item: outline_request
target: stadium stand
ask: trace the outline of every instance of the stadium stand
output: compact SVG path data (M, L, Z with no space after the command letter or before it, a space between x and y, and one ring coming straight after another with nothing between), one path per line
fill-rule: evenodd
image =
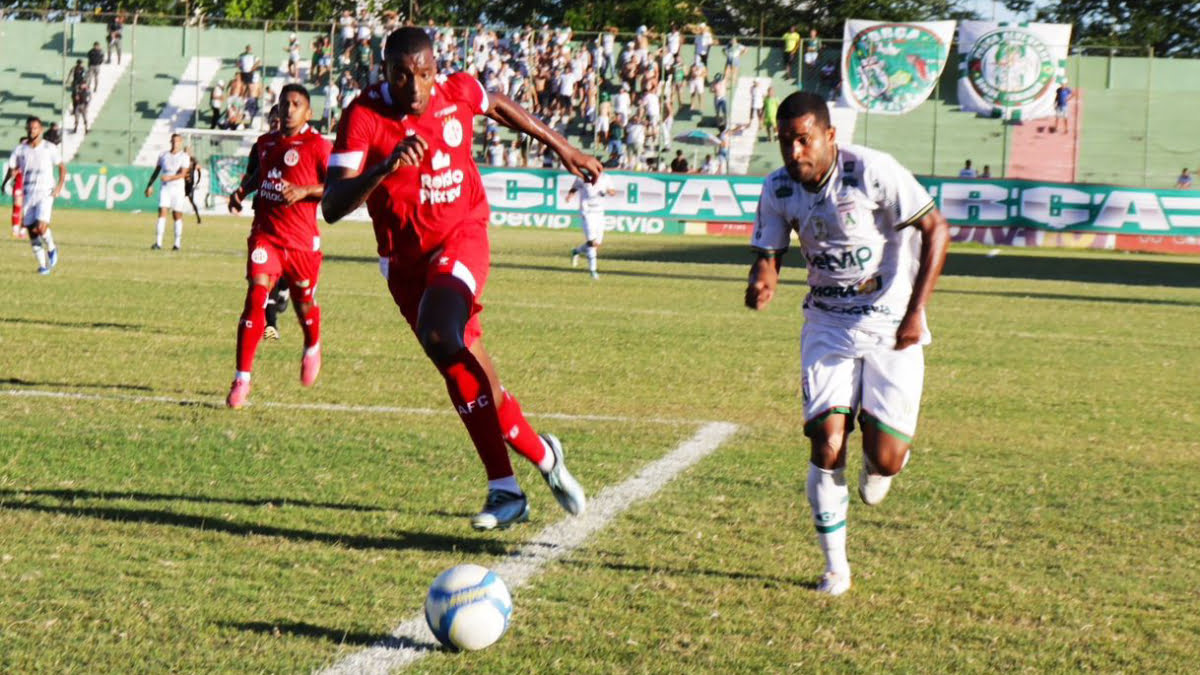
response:
M1047 139L1036 130L960 112L956 92L956 55L952 53L933 98L907 116L862 115L843 109L833 110L840 137L890 152L919 174L955 175L966 158L979 167L990 164L994 176L1010 173L1047 179L1065 178L1057 161L1042 167L1030 160L1056 156L1077 160L1067 173L1079 181L1169 187L1182 166L1194 167L1200 154L1200 126L1190 119L1200 103L1200 61L1086 54L1073 54L1067 67L1071 84L1081 95L1070 139L1055 137L1052 152L1039 153ZM79 148L75 161L129 164L166 142L164 135L174 125L209 127L209 85L216 80L231 81L236 73L236 60L248 44L264 64L263 82L276 89L284 82L290 30L264 30L262 23L235 27L126 24L125 55L139 54L106 99L93 102L94 124ZM6 44L0 74L0 158L6 157L22 134L25 115L36 114L48 120L61 120L69 98L63 83L66 71L96 41L105 41L104 20L71 23L11 18L0 22L0 40ZM836 91L840 53L837 42L831 39L815 64L787 73L779 40L746 39L737 76L745 88L752 77L765 78L780 99L800 86L829 96ZM763 176L779 164L778 150L754 124L732 135L733 169ZM710 80L699 111L677 104L672 138L696 131L718 134L710 79L726 67L722 36L709 57ZM305 81L315 37L329 35L329 29L313 26L314 30L296 31L301 50L301 78ZM571 139L603 156L603 148L593 147L590 127L577 115L565 125ZM731 120L749 122L747 95L737 87L730 89ZM658 152L663 162L681 148L695 162L716 148L672 143ZM200 86L187 87L185 72L193 58L205 60ZM316 119L326 110L324 88L309 84ZM685 34L680 60L690 65L695 47ZM597 35L575 33L571 45L586 48ZM458 30L459 48L470 44L471 33ZM478 134L482 158L486 125L481 119ZM630 36L617 37L618 56ZM541 166L540 157L528 157L529 166ZM513 136L502 130L499 137L508 144ZM662 40L656 37L651 44L655 50Z

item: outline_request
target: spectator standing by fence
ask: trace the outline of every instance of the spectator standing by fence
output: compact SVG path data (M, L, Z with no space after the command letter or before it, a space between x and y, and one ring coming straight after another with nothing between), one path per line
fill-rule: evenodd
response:
M110 21L107 25L107 61L111 64L113 51L115 50L117 55L116 63L120 65L122 57L122 49L121 44L124 21L124 11L117 13Z
M801 41L801 37L795 26L790 26L788 30L782 37L784 45L785 59L786 67L789 74L791 73L796 61L799 51Z
M815 28L810 30L810 34L808 38L804 40L804 63L812 68L816 65L821 47L821 40L819 39L817 30Z
M221 119L225 108L225 82L222 80L217 80L210 90L210 110L211 118L210 129L216 129L221 125L222 121Z

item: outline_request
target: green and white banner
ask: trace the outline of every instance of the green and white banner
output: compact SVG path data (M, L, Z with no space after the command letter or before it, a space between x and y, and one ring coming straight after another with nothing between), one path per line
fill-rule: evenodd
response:
M841 95L843 103L859 112L891 114L904 114L916 108L927 99L933 90L945 65L955 28L955 21L895 23L851 19L845 22L842 61Z
M1083 232L1160 237L1200 236L1200 192L1142 189L1098 185L1050 183L1020 180L960 179L918 177L951 224L967 227L1022 227L1053 232ZM605 198L605 210L610 230L651 234L735 233L753 222L764 179L760 176L721 176L612 172L616 196ZM566 229L578 224L578 201L565 201L575 178L569 174L552 171L480 167L491 208L493 225ZM70 163L64 192L54 205L59 208L128 211L156 209L157 197L146 198L143 193L151 168ZM0 203L12 203L6 193Z
M963 110L1012 120L1033 119L1052 115L1056 89L1064 79L1072 26L1068 24L1033 23L1015 24L975 21L963 21L959 27L958 46L960 57L958 88L958 97Z
M611 172L616 196L603 198L609 230L655 234L683 234L686 222L749 222L753 220L762 186L763 177L633 173ZM566 197L576 178L569 174L545 170L504 169L480 167L492 214L492 225L558 228L570 227L577 222L578 196L568 204Z
M1127 188L1101 185L1065 184L1018 180L991 180L918 177L951 223L967 227L1018 226L1043 230L1162 236L1200 236L1200 192ZM764 177L686 175L612 172L617 195L606 199L605 210L613 229L649 233L673 233L691 231L680 223L752 223ZM493 224L553 228L571 227L579 203L564 201L575 177L554 171L481 168L493 213Z
M67 166L67 177L63 191L55 202L55 208L129 211L138 210L153 210L157 208L158 199L156 193L151 197L145 197L144 190L154 168L115 165L70 163ZM4 195L0 196L0 203L11 204L11 190L14 182L10 180Z

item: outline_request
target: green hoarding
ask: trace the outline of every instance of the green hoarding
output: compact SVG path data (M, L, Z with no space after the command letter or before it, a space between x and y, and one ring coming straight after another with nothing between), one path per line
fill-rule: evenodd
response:
M95 164L69 163L67 167L67 178L63 191L55 201L54 208L130 211L140 210L147 211L157 209L158 195L153 192L151 197L145 197L144 189L154 169L146 167ZM7 192L0 198L3 204L11 204L11 193ZM11 191L12 185L11 179L5 190Z
M919 177L952 224L970 227L1012 226L1044 230L1160 236L1200 236L1200 193L1016 180L951 179ZM612 230L650 234L683 234L688 223L752 223L764 177L612 172L618 194L608 199L606 213ZM575 177L556 171L480 167L495 225L554 228L567 228L577 224L577 202L566 201ZM70 164L66 187L55 207L130 211L156 209L156 197L145 198L143 191L152 168L88 164Z
M919 177L950 222L962 226L1020 226L1045 230L1164 236L1200 236L1200 194L1185 191L1137 189L1098 185L1061 184L1019 180L952 179ZM706 176L612 172L619 195L608 200L606 215L656 221L752 222L763 177ZM576 209L564 200L575 179L570 175L547 171L484 168L484 181L493 210L503 214L572 215ZM520 224L532 224L530 216L524 215ZM550 217L541 222L555 222Z

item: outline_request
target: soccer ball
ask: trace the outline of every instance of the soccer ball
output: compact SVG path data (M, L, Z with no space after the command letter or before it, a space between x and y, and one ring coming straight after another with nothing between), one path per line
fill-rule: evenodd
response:
M425 605L425 615L428 626L439 642L446 646L463 650L480 650L496 642L506 631L512 610L511 596L503 580L488 568L472 564L462 564L444 571L433 582L428 592Z

